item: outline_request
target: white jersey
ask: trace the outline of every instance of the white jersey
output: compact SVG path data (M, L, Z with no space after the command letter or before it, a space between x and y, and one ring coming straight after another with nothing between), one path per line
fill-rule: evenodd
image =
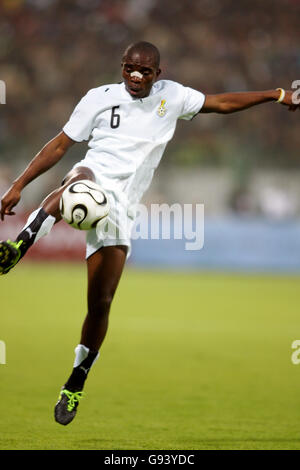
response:
M125 196L129 204L134 204L139 202L143 194L150 184L154 171L158 165L168 142L173 136L178 118L189 120L200 111L205 100L203 93L169 80L161 80L154 83L149 96L141 99L132 97L126 90L124 83L104 85L89 91L81 100L74 110L69 120L63 128L64 133L76 142L89 141L89 149L81 165L87 164L95 170L103 187L112 189Z

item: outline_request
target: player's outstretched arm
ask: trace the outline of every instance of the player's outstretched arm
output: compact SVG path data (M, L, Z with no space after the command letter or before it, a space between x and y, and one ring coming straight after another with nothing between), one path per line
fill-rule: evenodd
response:
M205 102L200 112L203 113L207 113L214 112L224 114L231 113L243 110L259 104L274 101L287 106L293 111L300 107L300 106L293 103L292 99L293 91L288 91L281 89L264 91L254 92L245 92L227 93L211 95L206 95Z
M52 167L63 157L66 152L75 142L67 136L64 132L60 132L57 136L47 143L33 159L24 171L14 182L2 198L0 216L3 221L5 215L13 215L16 214L12 211L13 207L17 205L21 197L21 192L29 183Z

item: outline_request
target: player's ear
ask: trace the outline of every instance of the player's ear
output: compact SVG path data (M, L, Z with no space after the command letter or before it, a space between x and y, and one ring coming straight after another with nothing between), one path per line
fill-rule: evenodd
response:
M161 73L161 69L159 67L156 72L156 76L158 77Z

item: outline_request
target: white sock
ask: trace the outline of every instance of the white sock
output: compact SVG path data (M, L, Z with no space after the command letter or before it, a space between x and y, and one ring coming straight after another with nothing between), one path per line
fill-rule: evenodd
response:
M31 239L35 234L34 243L38 241L41 237L46 236L51 230L56 220L54 216L50 215L45 215L47 214L43 211L45 216L40 220L43 220L40 226L38 228L38 220L37 223L37 228L33 227L29 227L33 223L42 208L40 207L31 213L26 223L21 232L26 231Z
M85 346L81 344L78 344L75 349L75 358L73 368L77 367L87 358L90 351L90 349ZM99 351L97 355L95 358L92 363L90 367L95 363L98 358L100 354Z

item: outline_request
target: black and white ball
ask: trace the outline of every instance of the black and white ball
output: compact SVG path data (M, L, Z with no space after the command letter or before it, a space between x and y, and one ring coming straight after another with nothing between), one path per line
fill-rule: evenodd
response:
M103 221L107 217L109 210L109 204L107 196L104 190L97 183L87 180L80 180L69 185L64 191L60 200L60 210L62 217L68 224L74 228L82 230L89 230L96 227L99 221Z

